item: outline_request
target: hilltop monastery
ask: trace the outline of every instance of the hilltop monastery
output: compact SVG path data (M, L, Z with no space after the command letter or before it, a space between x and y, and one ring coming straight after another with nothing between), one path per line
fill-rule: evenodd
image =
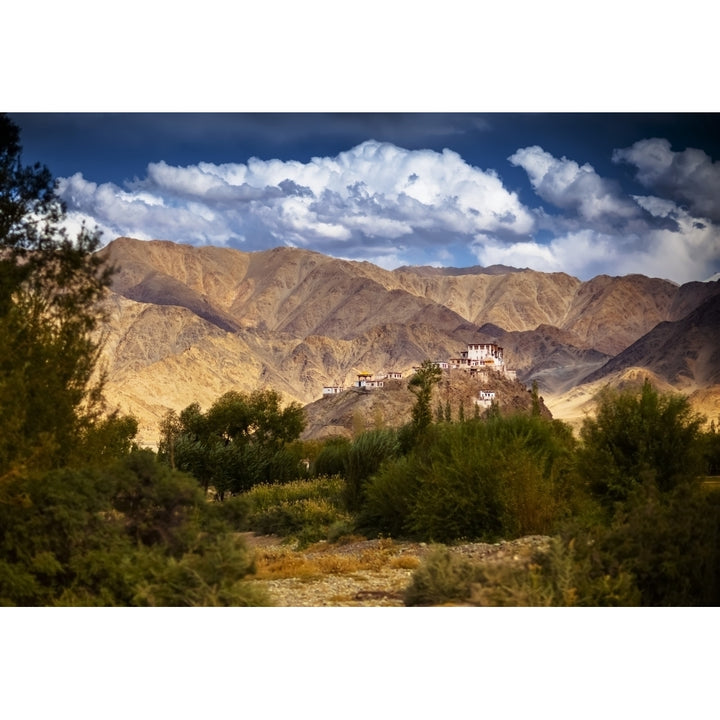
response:
M461 352L459 357L452 358L447 361L439 361L435 363L441 370L462 370L469 371L472 376L481 370L491 370L502 373L510 379L516 379L516 371L508 370L505 364L503 348L496 343L473 343L467 345L467 349ZM356 380L351 387L369 390L383 387L386 379L402 379L402 373L396 372L390 372L377 376L369 372L359 372ZM346 386L337 385L323 386L323 397L338 394L347 390ZM484 395L491 395L494 399L494 393L484 393Z

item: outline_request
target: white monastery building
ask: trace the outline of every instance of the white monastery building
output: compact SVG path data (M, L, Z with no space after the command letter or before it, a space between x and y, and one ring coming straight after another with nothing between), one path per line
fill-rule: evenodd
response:
M451 358L449 362L451 368L481 367L498 370L504 368L503 348L495 343L475 343L467 345L467 350L462 351L459 358Z

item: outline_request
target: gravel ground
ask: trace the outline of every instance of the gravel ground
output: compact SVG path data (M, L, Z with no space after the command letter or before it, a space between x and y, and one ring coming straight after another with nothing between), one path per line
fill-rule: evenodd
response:
M258 536L248 532L245 537L249 545L255 549L261 566L279 562L286 570L283 577L260 578L252 580L267 589L276 607L404 607L403 595L412 578L415 568L432 549L431 545L382 539L370 540L361 539L343 544L318 543L304 550L295 550L283 544L280 538L273 536ZM451 551L476 562L525 562L535 549L546 545L549 539L544 536L530 536L516 540L493 543L473 543L450 546ZM292 577L293 562L301 569ZM308 564L321 570L308 571Z

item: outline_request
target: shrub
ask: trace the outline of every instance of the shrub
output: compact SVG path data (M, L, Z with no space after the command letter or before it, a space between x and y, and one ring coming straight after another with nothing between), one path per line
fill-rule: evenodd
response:
M565 543L555 537L547 550L537 550L529 562L517 564L499 563L472 563L444 548L437 549L427 557L413 575L412 581L405 594L405 605L463 604L485 606L556 606L597 606L638 605L639 593L629 573L621 571L614 574L594 575L590 573L588 559L581 559L575 554L573 542Z
M356 437L345 454L345 461L344 474L346 482L344 497L346 508L352 512L359 510L364 499L365 486L370 476L379 469L383 462L398 455L399 451L399 445L396 432L390 429L378 429L365 432Z
M347 455L351 444L350 440L344 437L332 437L327 440L318 454L313 465L313 471L316 476L324 476L341 475L344 473L347 461Z
M242 541L231 535L225 534L217 538L200 537L197 543L179 558L165 561L161 558L149 558L146 579L138 585L133 599L135 605L164 606L259 606L271 604L266 590L244 579L255 570L254 558Z
M344 488L343 480L337 476L328 478L318 478L306 481L295 481L282 485L257 485L242 496L242 501L247 504L247 514L244 524L245 529L267 534L276 534L297 539L302 544L307 544L327 537L331 527L338 522L351 523L350 519L343 509L342 495Z
M439 605L451 603L465 603L470 596L472 584L476 581L478 574L477 568L466 560L454 554L448 549L444 547L437 547L432 551L413 574L411 582L404 594L404 601L407 606L430 605Z
M578 454L579 471L589 483L594 494L609 507L615 502L626 500L632 492L644 484L651 483L664 492L670 491L679 484L695 478L702 473L704 464L700 430L703 420L692 412L687 398L679 395L659 395L646 380L640 393L631 391L619 392L607 389L602 392L599 398L596 416L585 420L581 431L582 445Z
M474 605L485 606L539 607L598 606L634 606L639 604L640 595L631 574L621 571L610 574L592 574L589 561L577 557L574 540L567 543L553 537L547 550L535 552L530 563L517 565L499 564L481 566L472 587L469 602Z
M632 575L640 594L639 603L648 606L704 606L720 604L720 493L703 491L701 487L685 484L668 493L662 493L652 486L638 490L623 504L617 508L615 516L609 526L596 525L592 528L575 532L577 549L587 559L589 573L595 576L614 575L621 571Z
M417 459L410 456L400 456L392 462L387 463L379 473L369 480L366 486L364 501L358 520L358 525L369 530L384 533L394 537L398 537L408 533L408 520L420 487L419 469Z
M242 604L261 602L262 598L238 584L249 571L253 559L241 541L230 533L228 526L207 515L208 504L194 479L158 463L150 451L137 451L104 469L62 470L16 477L10 490L17 501L11 505L0 502L0 605L33 605Z
M433 426L426 431L426 442L412 450L407 456L386 462L368 484L361 518L385 532L395 535L407 534L434 542L447 542L461 538L492 540L502 537L550 532L561 519L573 512L579 492L572 470L573 437L567 426L539 418L520 415Z

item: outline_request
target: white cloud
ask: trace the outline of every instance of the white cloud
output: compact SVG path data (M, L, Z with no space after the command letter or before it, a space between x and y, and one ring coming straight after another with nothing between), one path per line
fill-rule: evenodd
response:
M599 176L590 164L581 165L564 157L559 160L538 146L522 148L507 159L513 164L523 168L527 173L533 188L540 197L558 207L575 212L584 220L594 222L606 219L628 219L638 215L637 207L623 196L613 182Z
M473 252L482 265L503 264L519 267L528 267L547 272L563 271L586 280L598 274L621 275L635 273L668 279L682 283L706 277L720 255L720 234L717 227L697 222L693 217L676 207L674 211L679 229L649 229L642 236L606 234L588 228L556 237L546 244L534 242L518 242L503 244L494 239L482 238L473 246ZM645 204L667 211L666 205L650 202Z
M639 141L628 148L613 151L613 162L628 162L637 168L636 178L641 184L675 200L687 203L690 210L698 215L720 222L720 162L714 162L703 150L688 148L681 152L672 152L670 143L665 139L653 138Z
M320 251L334 256L371 261L387 269L405 264L499 264L570 273L584 279L600 273L615 275L637 272L682 281L709 277L720 264L720 229L708 218L656 194L625 196L614 182L601 177L590 165L555 157L537 146L520 149L508 159L512 164L524 168L538 196L556 208L525 208L515 193L506 190L497 172L469 166L456 152L409 151L390 144L368 141L334 157L313 158L307 162L251 159L245 164L202 164L178 168L163 162L149 164L146 177L121 188L109 183L97 185L77 174L59 181L58 192L68 206L70 227L99 226L106 242L122 234L142 239L160 238L196 244L230 245L251 251L284 244ZM676 158L669 158L663 143L638 146L615 156L638 164L648 185L672 175L680 188L680 175L668 172ZM696 155L695 172L682 175L686 193L700 175L711 184L715 167Z
M60 181L59 193L74 213L86 216L105 229L109 239L117 235L166 238L193 243L230 244L255 249L284 243L311 247L320 251L367 257L367 239L395 244L401 237L409 255L397 260L407 262L412 249L432 253L439 236L451 236L456 243L479 232L525 235L535 226L532 214L504 185L496 173L469 166L455 151L406 150L388 143L368 141L334 157L316 157L307 162L251 159L245 164L202 164L178 168L163 162L149 164L146 177L120 188L112 184L95 185L78 174Z

